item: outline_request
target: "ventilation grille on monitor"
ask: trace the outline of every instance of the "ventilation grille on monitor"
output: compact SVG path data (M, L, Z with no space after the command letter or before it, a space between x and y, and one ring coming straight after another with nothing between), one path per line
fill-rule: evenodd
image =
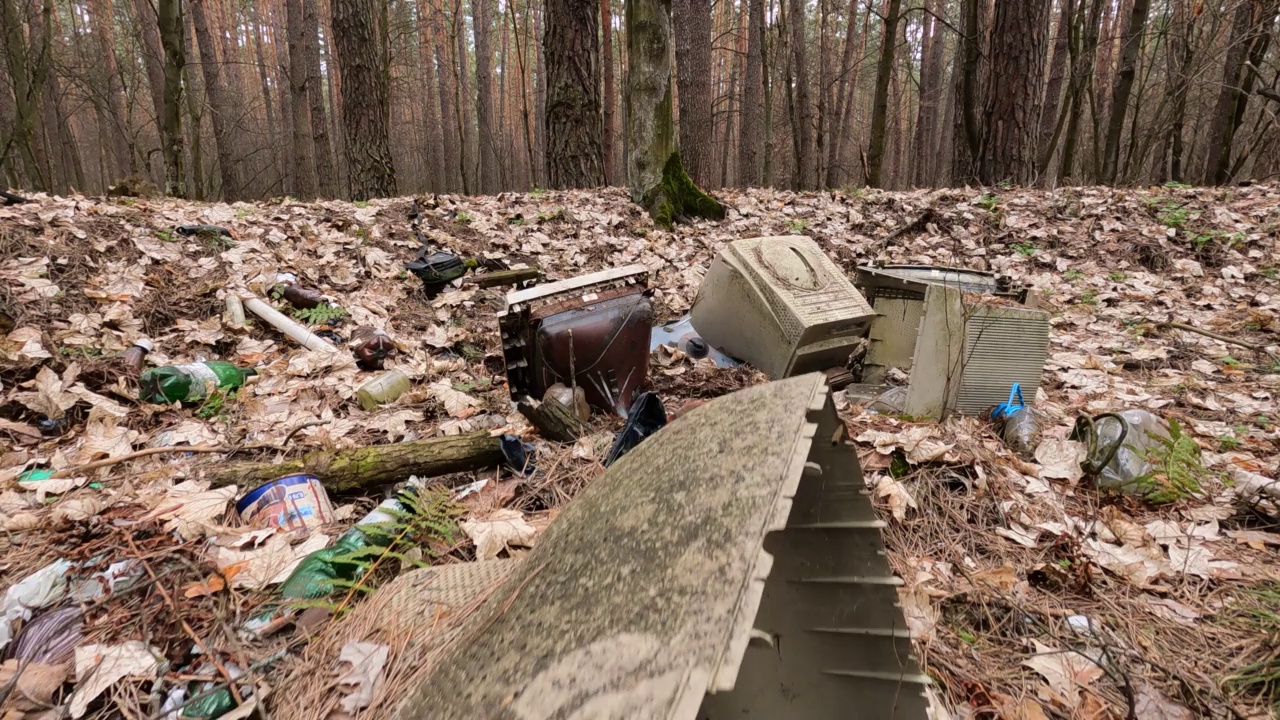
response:
M991 307L967 320L962 383L955 402L955 409L964 414L978 414L1007 400L1013 382L1019 382L1025 394L1039 387L1046 355L1049 332L1048 318L1044 312ZM1033 396L1026 396L1027 402L1033 402Z

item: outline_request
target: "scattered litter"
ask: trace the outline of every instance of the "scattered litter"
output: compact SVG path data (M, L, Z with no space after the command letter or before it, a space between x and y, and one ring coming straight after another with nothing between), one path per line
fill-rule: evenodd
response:
M1004 442L1016 455L1027 461L1034 459L1042 433L1042 420L1033 408L1027 405L1023 398L1020 384L1014 382L1007 401L996 407L991 414L992 419L998 423L999 431Z
M509 434L503 434L500 438L500 447L507 466L522 476L530 476L534 474L536 469L533 463L533 455L536 448L531 444L522 442L519 437Z
M618 434L604 462L604 466L608 467L651 435L666 425L667 419L666 412L659 397L651 392L642 392L635 398L625 424Z
M367 411L373 411L380 405L393 402L407 391L410 386L410 379L400 370L393 369L376 376L363 384L357 390L356 395L362 408Z
M368 326L359 326L352 330L348 346L354 354L361 369L368 370L382 370L386 359L396 353L396 346L388 334L380 329Z
M10 587L6 592L0 608L3 612L3 616L0 620L0 650L5 649L12 637L13 626L17 621L30 619L34 611L48 606L62 599L67 593L67 575L72 567L71 561L59 560L44 567Z
M10 656L21 661L49 665L61 665L71 660L75 649L84 638L84 616L79 607L69 606L49 610L37 615L23 626L15 638Z
M508 293L505 310L498 315L511 397L519 402L523 397L541 398L549 386L567 380L571 385L583 387L589 405L625 417L631 406L634 393L646 383L649 371L652 304L647 287L648 271L641 265L630 265Z
M153 343L149 340L145 338L141 338L134 343L122 356L122 363L131 376L137 376L141 374L144 368L145 360L146 355L154 349Z
M319 478L305 474L284 476L262 485L248 493L236 503L236 513L244 523L254 527L280 527L289 531L317 527L333 520L333 509L327 494Z
M176 366L167 366L149 369L142 373L139 379L140 390L139 399L145 402L168 404L176 402L195 402L206 399L216 391L233 390L243 386L249 378L258 375L254 368L240 368L229 362L217 361L207 361Z
M653 327L650 344L650 352L656 352L661 346L671 346L694 360L710 358L717 367L728 368L740 366L741 362L712 347L693 327L691 316L687 314L677 320Z
M778 236L739 240L726 245L714 259L700 286L691 311L691 320L708 344L756 367L774 379L844 366L876 314L836 264L807 236Z

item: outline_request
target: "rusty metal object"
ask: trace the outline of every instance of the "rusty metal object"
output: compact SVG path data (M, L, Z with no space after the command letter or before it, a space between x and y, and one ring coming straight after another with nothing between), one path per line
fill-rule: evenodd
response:
M653 312L646 288L647 273L642 266L628 266L510 293L507 297L507 309L498 316L512 397L542 397L547 389L555 383L582 387L591 406L626 416L634 393L644 386L648 376L649 348Z
M472 582L474 603L458 598L455 604L475 609L425 656L433 658L396 708L395 718L481 718L504 720L627 718L662 720L792 718L811 720L925 720L928 677L919 672L897 596L898 581L883 556L880 529L855 454L819 374L815 373L741 390L690 411L629 452L570 504L517 565L500 566L510 574L495 582ZM433 581L433 568L408 573L399 583ZM410 614L425 623L434 616L425 611ZM404 607L430 607L410 599Z

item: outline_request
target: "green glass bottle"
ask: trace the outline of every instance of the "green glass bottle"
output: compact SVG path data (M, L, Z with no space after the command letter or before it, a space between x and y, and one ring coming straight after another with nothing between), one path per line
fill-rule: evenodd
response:
M194 402L204 399L216 390L237 388L243 386L249 377L256 375L257 371L251 368L240 368L228 362L220 361L203 362L161 367L146 370L139 378L141 401L162 404L167 404L175 402Z

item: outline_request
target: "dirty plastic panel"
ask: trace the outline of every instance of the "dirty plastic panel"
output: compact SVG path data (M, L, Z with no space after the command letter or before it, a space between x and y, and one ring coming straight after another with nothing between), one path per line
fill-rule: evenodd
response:
M716 257L702 283L691 311L692 320L707 342L731 356L751 363L774 379L844 366L875 313L836 264L822 252L814 241L801 235L738 240L725 247Z
M733 718L881 719L925 720L924 682L913 659L895 589L901 582L890 574L856 454L836 416L821 375L816 373L741 390L685 414L628 453L569 505L499 587L492 589L456 634L461 639L434 663L435 670L405 694L395 718L497 718L513 720L621 718L681 720Z

